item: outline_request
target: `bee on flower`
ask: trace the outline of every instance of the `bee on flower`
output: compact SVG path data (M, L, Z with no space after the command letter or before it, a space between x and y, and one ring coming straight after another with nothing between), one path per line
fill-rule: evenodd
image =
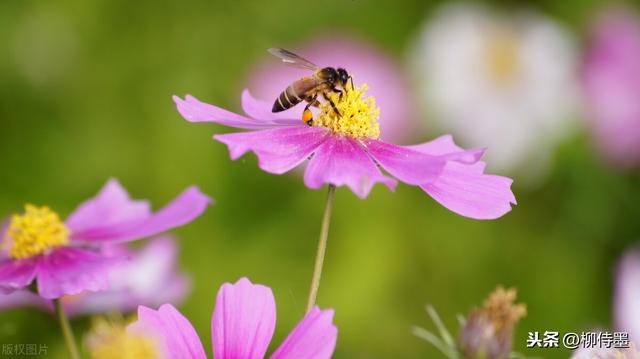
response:
M400 146L381 140L381 130L378 122L380 114L375 98L366 95L368 84L358 84L346 68L329 64L319 66L287 50L271 49L272 53L281 58L285 64L302 67L309 71L308 76L297 80L281 92L274 103L256 99L246 90L241 95L244 116L201 101L190 95L183 98L173 96L178 112L189 122L210 122L245 130L227 134L217 134L212 137L227 146L232 160L236 160L248 152L253 152L258 158L258 166L264 171L275 174L282 174L306 163L303 182L308 187L316 190L328 184L328 192L307 305L308 312L314 307L320 283L336 187L347 186L357 197L366 198L375 184L381 184L394 191L399 181L419 188L451 211L475 219L496 219L509 212L516 201L511 189L512 179L485 173L485 163L480 161L485 149L464 150L455 144L451 136L445 135L432 141L412 146ZM297 105L305 101L306 107L301 111L296 111ZM316 108L316 115L310 115L311 107Z
M403 70L398 59L392 54L359 36L347 33L331 33L305 39L297 48L296 52L322 66L333 66L345 69L357 79L358 83L365 83L369 85L367 91L369 95L375 98L380 111L378 122L381 139L395 143L406 143L416 137L420 123L415 117L419 107L412 99L412 94L406 74ZM301 78L309 75L309 69L290 66L283 66L270 56L253 68L247 76L247 87L255 97L266 100L275 99L288 85Z
M274 113L272 103L254 98L246 89L242 95L242 106L246 115L240 115L203 102L188 94L184 99L174 96L178 111L188 122L211 122L245 130L241 132L215 135L214 139L227 145L232 159L237 159L248 152L254 152L258 158L260 168L268 173L283 174L308 161L304 175L304 182L307 187L317 189L326 184L337 187L346 186L361 198L366 198L374 185L379 183L394 191L398 181L420 188L445 207L461 215L478 219L495 219L509 212L516 199L510 189L511 179L484 173L485 164L480 159L484 153L483 149L464 150L454 143L452 137L446 135L432 141L412 146L399 146L380 140L381 130L378 122L380 114L375 98L366 95L367 84L358 85L354 78L351 85L343 86L341 91L324 91L321 99L308 100L319 109L310 125L301 119L302 113L293 106L287 111Z

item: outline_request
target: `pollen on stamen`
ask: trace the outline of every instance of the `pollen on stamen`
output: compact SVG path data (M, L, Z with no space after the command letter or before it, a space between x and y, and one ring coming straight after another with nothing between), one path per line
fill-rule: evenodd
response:
M92 359L151 359L161 357L156 347L156 343L151 339L138 334L130 333L126 330L126 321L122 318L115 317L110 319L100 318L94 318L91 330L85 339L85 344Z
M18 215L14 215L11 220L7 233L9 240L9 254L14 259L24 259L36 256L41 254L52 248L67 245L69 242L69 231L57 214L45 206L39 207L30 204L26 204L24 214Z
M320 106L321 112L314 121L314 126L325 127L330 129L334 132L343 134L355 138L367 138L378 139L380 132L378 121L380 112L376 104L375 98L370 96L365 98L364 95L368 87L364 84L358 87L347 85L341 97L339 93L330 93L329 96L336 106L340 115L338 115L328 101L322 102Z

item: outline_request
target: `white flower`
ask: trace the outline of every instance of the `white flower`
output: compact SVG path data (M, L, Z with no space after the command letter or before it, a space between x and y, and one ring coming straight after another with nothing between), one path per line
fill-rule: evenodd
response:
M544 16L530 12L496 14L479 5L454 4L443 7L423 29L411 52L412 67L421 102L439 127L458 136L469 146L488 147L488 162L499 172L524 175L519 180L533 179L543 173L555 145L570 132L578 101L576 50L572 37L560 26Z

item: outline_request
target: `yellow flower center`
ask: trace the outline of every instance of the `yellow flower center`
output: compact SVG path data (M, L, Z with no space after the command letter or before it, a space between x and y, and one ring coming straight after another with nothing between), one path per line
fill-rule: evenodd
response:
M349 83L344 90L342 95L335 93L330 93L329 96L334 103L340 115L338 115L328 101L322 102L320 106L321 112L313 122L313 126L325 127L330 129L336 133L341 133L354 138L364 138L362 137L377 139L380 134L378 121L379 115L379 110L376 106L375 98L363 96L368 87L365 83L360 87L352 87Z
M494 34L490 35L486 43L484 52L485 60L485 65L490 78L496 85L508 85L513 83L516 79L521 67L518 50L518 42L515 35L506 30L495 30Z
M109 321L102 318L98 318L93 320L93 325L91 331L87 336L85 341L89 354L92 359L154 359L160 357L154 341L141 335L127 332L125 324L123 319Z
M7 234L10 240L8 244L10 246L9 251L10 256L15 259L24 259L33 257L41 254L51 248L67 245L69 242L68 238L70 233L57 214L45 206L39 207L29 204L25 205L25 213L21 215L14 215L11 220Z

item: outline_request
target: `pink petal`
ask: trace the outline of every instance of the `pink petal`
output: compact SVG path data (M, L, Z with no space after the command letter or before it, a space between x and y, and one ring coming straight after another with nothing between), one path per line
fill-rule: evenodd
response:
M28 307L53 312L53 306L52 302L41 297L35 293L25 289L17 290L9 294L0 295L0 311L10 310L18 308L24 308Z
M264 129L283 126L290 126L293 121L275 121L272 117L255 119L237 114L229 111L200 101L193 96L187 95L184 100L177 96L173 96L174 101L180 114L189 122L211 122L220 124L231 127L246 129ZM298 126L303 126L302 121L296 121Z
M36 270L37 258L32 258L20 260L6 259L0 262L0 295L9 293L27 286L33 281L36 275Z
M337 327L332 323L334 312L330 310L321 311L318 307L314 307L289 335L276 351L271 355L270 359L327 359L331 358L335 348L337 337Z
M131 259L114 269L110 275L111 289L125 291L136 297L139 303L150 305L159 305L165 303L170 303L174 304L182 299L188 286L188 279L182 274L177 271L177 265L178 249L176 241L166 235L147 241L143 247L131 254Z
M130 312L136 310L139 305L156 307L166 303L176 304L182 301L190 289L190 280L183 274L176 270L177 244L172 238L165 236L146 241L145 245L136 251L130 250L125 244L113 244L103 247L101 252L109 256L120 255L128 255L130 259L113 268L109 274L110 285L108 290L76 296L64 302L67 306L67 312L75 315L79 314L113 312Z
M390 190L394 191L397 181L382 174L360 145L350 137L337 135L331 135L316 151L305 171L304 181L307 187L317 189L326 183L340 186L347 185L359 198L366 198L375 183L384 183Z
M446 166L443 172L435 182L419 186L433 198L448 209L460 215L476 219L494 219L500 217L511 210L511 204L517 203L510 188L512 180L506 177L483 174L484 163L480 162L474 165L468 165L450 161Z
M214 359L262 359L264 356L272 337L275 328L276 314L275 301L270 288L260 285L254 285L247 278L242 278L236 284L225 283L218 292L211 325Z
M485 163L479 160L483 150L465 150L457 146L450 135L446 135L429 142L409 147L414 150L435 156L439 156L448 160L447 164L441 175L435 182L427 184L421 186L428 194L445 207L458 214L475 219L494 219L503 215L511 210L511 204L517 203L510 188L512 180L506 177L484 174Z
M120 242L138 239L155 235L190 222L203 213L212 200L195 187L190 187L181 194L169 204L154 214L143 210L132 211L135 202L123 199L121 192L109 190L106 195L101 192L95 202L91 200L80 207L67 223L72 232L72 239L78 241L101 241ZM128 214L116 214L120 206L123 212ZM104 214L104 220L100 221L99 212ZM85 210L89 213L85 216Z
M367 140L363 142L367 151L375 161L383 167L388 172L396 178L403 182L413 185L419 185L435 181L442 172L447 160L439 156L433 156L404 147L386 143L381 141L373 140Z
M329 136L329 130L322 128L321 127L294 127L246 132L241 132L214 136L215 139L227 145L229 149L231 158L234 160L251 150L258 156L260 168L270 173L281 174L293 169L309 157Z
M84 291L96 291L108 289L108 271L116 264L122 261L123 257L107 257L97 253L77 248L63 247L54 250L49 254L38 257L37 270L37 282L39 295L50 300L67 295L78 294Z
M614 297L614 313L616 329L620 331L628 332L631 340L636 343L640 343L640 249L636 248L625 253L618 266L616 278Z
M460 162L472 164L478 161L484 153L484 149L479 149L465 150L455 144L451 135L444 135L425 143L404 147L406 148L434 156L443 156L448 160L454 160Z
M431 141L416 145L408 146L407 147L413 150L429 154L436 156L451 153L463 151L465 150L455 144L451 135L443 135Z
M127 222L132 222L145 219L152 215L150 205L147 200L132 200L127 192L122 186L117 179L110 179L96 196L82 203L67 219L65 224L75 233L80 233L96 227L112 225Z
M175 308L169 304L164 304L156 311L141 305L138 310L138 320L127 327L127 331L155 339L166 358L177 359L206 359L206 354L202 344L195 330L189 321Z

